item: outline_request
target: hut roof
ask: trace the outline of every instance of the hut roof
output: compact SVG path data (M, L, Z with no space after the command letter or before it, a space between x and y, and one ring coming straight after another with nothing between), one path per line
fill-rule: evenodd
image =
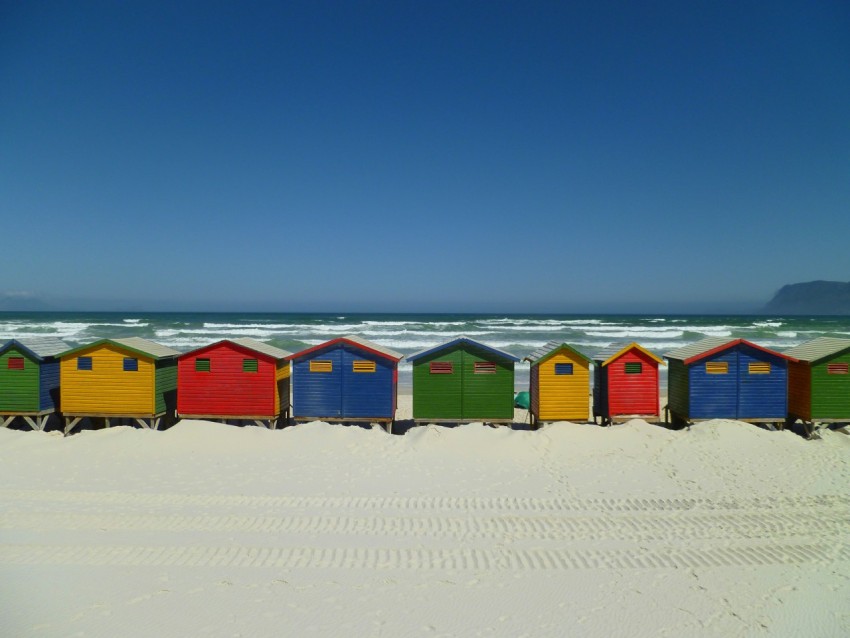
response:
M850 349L850 339L846 339L827 337L821 337L805 342L785 351L785 354L798 360L809 363L816 363L822 360L832 357Z
M681 360L684 364L689 365L711 355L742 344L769 354L789 360L794 360L794 358L785 354L758 345L744 339L729 339L725 337L707 337L699 341L668 352L664 357L671 359Z
M593 360L603 366L607 366L626 352L634 348L640 351L661 365L665 365L663 359L659 356L640 345L634 342L628 343L614 343L600 350L594 355Z
M383 357L397 362L403 358L403 354L377 344L364 338L353 335L349 335L333 339L311 347L293 354L289 354L286 358L293 360L298 359L319 350L324 349L335 344L347 342Z
M157 359L161 359L175 357L181 354L180 352L171 348L143 338L137 337L129 337L131 338L107 339L102 339L65 351L59 354L63 357L104 344L113 344L125 349L142 355L148 358Z
M481 343L464 336L460 336L456 338L433 347L422 350L407 356L407 361L414 361L430 354L458 344L468 344L496 355L497 357L516 362L521 359L512 354Z
M23 339L12 339L0 345L0 353L4 352L13 346L17 346L39 360L49 357L54 357L68 349L69 345L58 338L46 336L44 337L30 337Z
M533 365L537 365L555 354L562 349L566 349L579 358L590 364L591 358L585 354L569 344L556 341L551 341L540 348L532 352L523 359L530 362Z
M292 353L275 347L266 343L247 337L242 338L230 339L224 339L182 354L180 358L191 356L210 349L225 343L231 343L254 352L279 360L288 358Z

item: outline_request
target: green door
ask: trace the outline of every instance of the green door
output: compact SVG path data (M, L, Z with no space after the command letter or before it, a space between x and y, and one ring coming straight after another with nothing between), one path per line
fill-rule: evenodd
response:
M442 351L417 362L413 369L413 414L415 419L453 420L463 418L462 401L462 381L463 352L459 347L446 351Z
M462 408L463 420L513 419L513 363L495 359L489 352L476 349L468 349L463 356Z

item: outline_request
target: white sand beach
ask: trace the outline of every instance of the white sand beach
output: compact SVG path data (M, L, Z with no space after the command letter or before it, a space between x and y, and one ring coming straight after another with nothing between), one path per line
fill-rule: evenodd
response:
M7 636L754 636L850 636L850 435L826 431L815 441L736 422L714 420L678 432L636 421L608 428L559 422L533 432L479 425L414 427L401 436L364 428L312 423L275 431L186 420L164 432L118 427L73 435L0 429L0 634Z

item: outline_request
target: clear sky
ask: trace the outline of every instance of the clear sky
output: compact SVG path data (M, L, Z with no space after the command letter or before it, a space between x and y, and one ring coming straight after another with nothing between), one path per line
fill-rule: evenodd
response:
M60 307L185 309L541 312L710 310L762 304L783 284L814 279L850 280L850 1L566 2L433 1L155 2L0 0L0 296L34 297Z

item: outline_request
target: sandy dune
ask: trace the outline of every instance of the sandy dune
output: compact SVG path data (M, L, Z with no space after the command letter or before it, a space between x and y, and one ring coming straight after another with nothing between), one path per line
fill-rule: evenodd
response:
M414 428L402 437L380 431L315 423L273 431L188 421L162 433L121 427L69 436L0 430L0 572L3 636L553 636L574 635L611 636L850 635L850 436L826 431L822 440L808 442L788 432L768 432L742 423L714 421L677 433L638 421L610 428L556 423L534 433L477 425Z

